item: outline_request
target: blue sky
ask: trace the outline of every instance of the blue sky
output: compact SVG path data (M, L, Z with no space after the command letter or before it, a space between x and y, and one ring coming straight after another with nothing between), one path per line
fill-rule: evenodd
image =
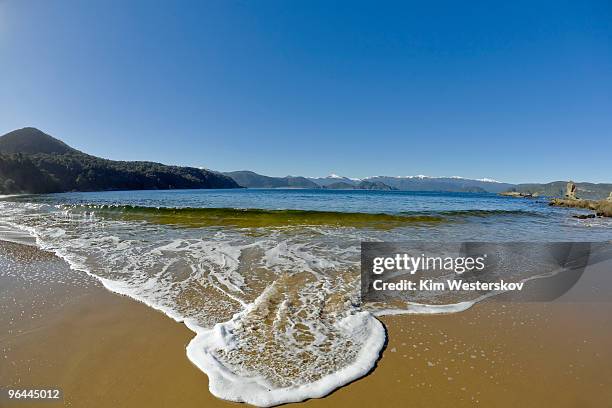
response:
M35 126L90 154L121 160L152 160L172 164L200 166L223 171L249 169L265 174L321 176L332 172L353 177L420 174L492 178L510 182L547 181L567 179L612 182L612 4L608 1L409 2L311 1L64 1L0 0L0 134L23 126Z

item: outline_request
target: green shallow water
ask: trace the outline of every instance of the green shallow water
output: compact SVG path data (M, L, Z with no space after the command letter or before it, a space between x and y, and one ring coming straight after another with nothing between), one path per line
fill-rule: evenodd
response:
M116 219L128 221L144 221L155 224L168 225L178 225L184 227L210 227L214 226L244 228L275 228L293 226L318 226L387 229L416 224L434 224L450 221L446 218L438 215L409 214L360 213L305 210L276 210L254 209L210 208L160 208L133 206L92 205L65 206L76 213L92 214L105 218Z

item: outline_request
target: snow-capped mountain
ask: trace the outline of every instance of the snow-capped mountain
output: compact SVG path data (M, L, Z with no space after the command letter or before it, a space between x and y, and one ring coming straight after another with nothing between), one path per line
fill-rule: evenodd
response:
M307 179L314 182L323 187L336 183L343 182L351 185L355 185L359 184L362 180L358 178L352 178L341 176L333 173L325 177L308 177Z
M446 176L440 177L423 175L389 176L372 176L361 179L357 178L351 178L333 173L325 177L308 177L307 179L323 187L344 183L355 186L364 181L371 182L379 182L396 189L400 190L423 191L440 191L463 192L498 192L505 191L513 186L507 183L503 183L489 178L471 179L459 176Z
M496 193L505 191L512 187L512 184L499 182L495 180L486 178L480 179L470 179L457 176L439 177L420 175L415 176L375 176L366 178L367 181L378 181L400 190L421 191L439 191L462 192L489 192Z
M397 176L372 176L361 179L343 176L333 173L324 177L301 177L297 176L279 177L270 177L257 174L252 172L243 171L241 172L230 172L225 174L233 178L242 186L252 188L337 188L348 189L352 187L362 189L364 183L370 186L382 186L393 189L411 191L438 191L461 192L488 192L495 193L506 191L515 185L497 181L489 178L471 179L458 176L452 176L438 177L423 175Z

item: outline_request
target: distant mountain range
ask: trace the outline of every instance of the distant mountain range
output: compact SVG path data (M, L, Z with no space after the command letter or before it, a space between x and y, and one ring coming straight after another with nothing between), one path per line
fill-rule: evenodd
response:
M362 179L354 179L335 175L331 175L326 178L312 179L310 180L340 180L345 183L356 185L363 182L376 183L380 183L397 190L414 191L437 191L460 192L499 192L504 191L513 186L512 184L499 182L487 179L476 180L457 177L433 177L420 175L414 176L375 176Z
M274 177L264 176L250 171L227 172L223 174L230 176L239 184L248 188L284 188L288 187L297 188L353 189L382 190L431 191L466 192L501 192L513 187L512 184L497 182L493 180L474 180L457 177L398 176L377 176L361 179L344 177L333 174L326 177L313 178L289 176L285 177Z
M397 190L397 189L378 181L371 181L352 179L336 176L331 176L323 178L309 178L296 176L276 177L261 175L251 171L243 170L244 171L225 172L223 174L232 178L240 185L249 188L285 188L308 189L321 189L354 190L358 189L367 190Z
M434 177L422 175L410 176L374 176L361 179L341 176L334 174L325 177L299 177L295 176L277 177L264 176L250 171L224 172L240 185L249 188L292 188L353 190L397 190L408 191L498 193L508 191L517 191L525 193L537 193L542 196L558 197L563 195L567 181L557 181L549 183L515 184L501 182L490 179L469 179L457 176L451 177ZM604 199L612 190L612 184L576 182L579 197L591 199Z
M0 137L0 194L23 193L45 193L75 191L130 190L155 189L234 188L240 187L233 179L212 171L188 167L171 166L150 162L132 162L108 160L89 155L79 151L35 128L23 128L6 134Z
M364 180L362 181L353 183L349 183L342 181L337 182L326 185L322 187L326 189L346 190L350 190L354 189L361 190L381 190L386 191L399 190L396 188L388 185L379 181L370 181Z
M251 171L245 171L226 172L222 174L230 177L240 185L249 188L299 188L316 189L321 188L321 186L303 177L295 177L291 176L281 177L271 177L258 174Z
M422 191L438 191L461 192L489 192L496 193L504 191L512 186L511 184L498 182L496 181L483 179L479 180L469 179L458 177L431 177L419 175L421 176L390 177L388 176L379 176L367 178L370 181L379 181L401 190Z
M247 170L222 173L190 167L170 166L152 162L138 162L116 161L95 157L79 151L59 140L35 128L23 128L0 136L0 194L25 193L43 193L75 191L166 189L237 188L285 188L308 189L433 191L457 192L482 192L497 193L507 191L515 191L555 197L563 196L566 180L542 184L511 184L488 179L470 179L459 177L401 176L374 176L361 179L345 177L334 174L324 177L305 177L297 176L275 177L262 175ZM612 184L601 184L577 182L577 197L593 199L606 198L612 189Z
M330 186L328 185L339 183L345 183L349 185L355 185L362 181L361 179L344 177L334 174L332 174L326 177L320 177L316 178L310 177L307 179L323 187Z

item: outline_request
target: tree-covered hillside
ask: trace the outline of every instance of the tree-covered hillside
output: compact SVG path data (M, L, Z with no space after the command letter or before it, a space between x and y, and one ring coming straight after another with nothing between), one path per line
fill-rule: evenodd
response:
M189 167L170 166L151 162L132 162L108 160L85 154L34 128L23 128L0 137L0 193L6 194L17 193L42 193L76 191L127 190L160 189L232 188L240 187L234 180L219 173L207 170Z
M261 175L251 171L234 171L232 172L222 173L231 178L242 186L249 188L299 188L318 189L322 187L304 177L295 177L291 176L281 177L273 177Z

